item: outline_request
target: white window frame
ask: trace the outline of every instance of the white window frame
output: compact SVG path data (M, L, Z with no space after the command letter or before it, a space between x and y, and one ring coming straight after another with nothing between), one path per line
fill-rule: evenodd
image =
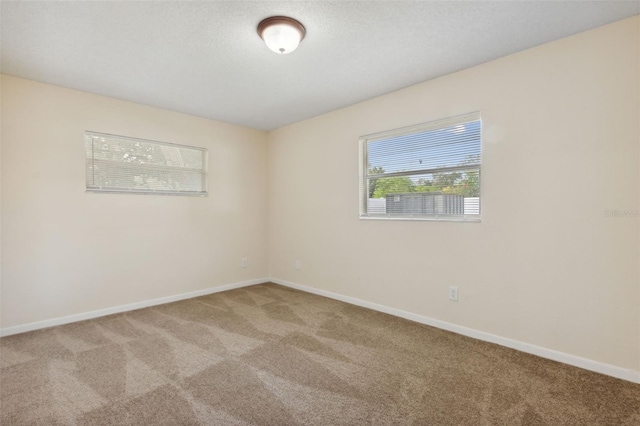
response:
M208 151L206 148L130 137L90 131L85 131L84 143L85 151L85 168L86 192L105 193L119 193L165 195L169 195L192 196L203 197L208 195ZM99 185L91 181L93 177L93 168L96 161L93 154L89 154L89 142L93 148L94 138L100 138L124 140L131 142L138 142L160 146L166 146L201 151L203 156L202 161L202 168L184 168L166 165L144 165L133 163L129 163L121 162L129 169L138 167L142 170L150 168L162 171L169 171L182 170L194 173L199 173L201 176L201 190L176 190L158 189L135 187L114 187L103 185ZM111 166L119 164L117 161L113 161Z
M482 209L482 180L481 176L482 162L482 121L480 111L442 119L382 132L366 135L359 137L359 218L365 220L399 220L434 221L481 222ZM408 214L404 215L387 213L368 213L369 193L368 181L377 178L404 176L442 172L463 171L466 169L478 169L479 189L478 214L458 214L454 215L440 214ZM480 121L480 160L478 165L470 166L451 167L444 169L427 169L390 173L385 173L378 175L368 175L369 166L368 151L368 143L395 137L442 129L475 121Z

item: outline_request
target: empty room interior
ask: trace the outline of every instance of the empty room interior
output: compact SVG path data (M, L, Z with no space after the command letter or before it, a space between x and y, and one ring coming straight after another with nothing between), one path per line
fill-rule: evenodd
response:
M0 173L0 425L17 425L640 425L640 1L439 1L1 2Z

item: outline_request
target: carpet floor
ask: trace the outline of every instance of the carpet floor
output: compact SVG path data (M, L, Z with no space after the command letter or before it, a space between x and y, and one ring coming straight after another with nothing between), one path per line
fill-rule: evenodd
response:
M640 386L352 305L268 283L187 300L7 337L0 338L0 423L5 425L476 425L640 425Z

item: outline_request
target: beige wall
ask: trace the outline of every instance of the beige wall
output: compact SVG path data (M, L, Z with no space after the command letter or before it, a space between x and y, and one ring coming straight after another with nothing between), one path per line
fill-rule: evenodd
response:
M639 35L640 18L635 17L510 56L274 131L268 136L270 273L276 278L329 291L624 368L640 371L640 327L639 226L637 217L604 217L607 209L639 209ZM370 221L358 220L358 136L475 111L481 111L483 120L482 223ZM447 301L447 285L459 286L460 302ZM301 259L303 270L294 270L295 259Z
M266 133L172 112L2 75L1 85L2 95L2 290L1 323L3 328L204 289L267 276L266 243ZM84 134L86 130L206 147L209 151L209 196L204 198L85 193ZM249 258L249 269L240 269L241 257Z

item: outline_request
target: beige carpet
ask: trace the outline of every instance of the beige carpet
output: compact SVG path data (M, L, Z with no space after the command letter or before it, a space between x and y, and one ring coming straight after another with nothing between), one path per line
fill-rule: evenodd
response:
M625 382L354 306L272 284L265 284L0 339L1 378L0 385L0 425L325 425L640 425L640 385Z

